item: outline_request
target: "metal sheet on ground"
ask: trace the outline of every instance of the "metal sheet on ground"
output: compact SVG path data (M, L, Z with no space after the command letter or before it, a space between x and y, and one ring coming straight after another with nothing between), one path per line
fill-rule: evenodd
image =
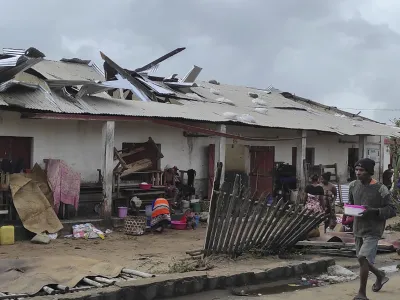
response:
M50 284L59 284L64 286L73 287L86 276L100 276L110 278L118 276L122 270L122 266L114 265L100 261L76 256L55 256L51 257L10 259L4 259L0 260L0 291L17 294L25 293L32 295L40 291L43 286Z

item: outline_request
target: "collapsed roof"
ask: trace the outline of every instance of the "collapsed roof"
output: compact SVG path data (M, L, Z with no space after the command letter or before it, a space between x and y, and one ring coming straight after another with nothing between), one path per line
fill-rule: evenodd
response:
M0 56L0 109L11 109L26 112L45 112L49 113L147 117L170 119L179 119L217 123L234 123L264 127L313 130L329 132L345 135L383 135L400 137L400 129L358 116L274 89L267 90L221 84L214 80L207 82L196 80L202 68L194 66L182 80L175 74L168 77L151 76L151 72L163 61L184 50L184 48L178 48L148 64L134 70L125 69L101 52L104 63L105 73L92 62L76 58L53 61L44 59L44 54L32 47L28 51L7 49Z

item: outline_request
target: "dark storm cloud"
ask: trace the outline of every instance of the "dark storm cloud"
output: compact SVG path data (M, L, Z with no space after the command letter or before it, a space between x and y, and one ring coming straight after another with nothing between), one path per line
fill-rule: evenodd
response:
M370 17L374 12L374 1L346 0L325 1L315 0L246 0L179 0L167 1L159 0L137 1L122 0L116 1L56 1L43 0L39 1L9 1L1 7L5 12L0 20L1 47L22 47L35 46L54 59L76 56L101 62L97 51L101 50L123 65L130 68L138 67L177 47L186 46L187 50L161 65L159 72L166 75L177 72L182 76L194 63L204 68L201 76L204 80L214 78L222 82L261 87L273 86L332 105L343 107L400 107L397 97L397 70L399 65L400 35L386 19L372 21ZM365 115L385 121L396 116L396 112L366 111ZM368 17L364 13L366 3L370 5Z

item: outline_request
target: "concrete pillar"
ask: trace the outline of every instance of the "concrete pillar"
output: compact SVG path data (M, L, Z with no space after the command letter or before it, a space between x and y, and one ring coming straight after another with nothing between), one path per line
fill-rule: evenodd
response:
M102 172L103 202L103 217L106 219L111 219L112 213L112 206L113 184L113 179L114 157L114 143L115 121L108 121L103 124L102 133L102 145L103 149L102 166Z
M379 159L380 157L379 166L379 179L381 183L383 179L383 173L387 166L385 166L385 136L380 136L380 144Z
M363 135L359 135L359 159L367 157L366 156L366 150L367 140L367 136Z
M225 171L225 167L226 147L226 137L218 136L217 139L215 149L215 164L214 169L216 172L217 168L217 162L222 162L223 164L222 172L221 177L221 185L224 181ZM226 125L218 125L217 131L221 133L226 133Z
M305 172L305 163L306 157L307 137L307 131L305 130L301 130L301 140L300 147L298 147L297 156L297 164L296 168L297 172L297 176L299 185L299 190L304 191L306 185L308 181L308 178L306 178L307 174Z

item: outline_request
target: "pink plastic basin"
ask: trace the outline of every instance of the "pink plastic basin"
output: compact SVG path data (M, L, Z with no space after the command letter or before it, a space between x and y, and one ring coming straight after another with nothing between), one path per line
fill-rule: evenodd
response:
M141 183L140 185L139 183L139 188L143 190L150 190L152 188L152 184L147 184Z
M365 209L363 206L356 205L353 205L345 204L344 207L344 212L346 215L355 216L359 216L363 211L364 213Z
M178 221L171 221L171 227L172 229L181 230L185 230L187 226L187 223L186 222Z

